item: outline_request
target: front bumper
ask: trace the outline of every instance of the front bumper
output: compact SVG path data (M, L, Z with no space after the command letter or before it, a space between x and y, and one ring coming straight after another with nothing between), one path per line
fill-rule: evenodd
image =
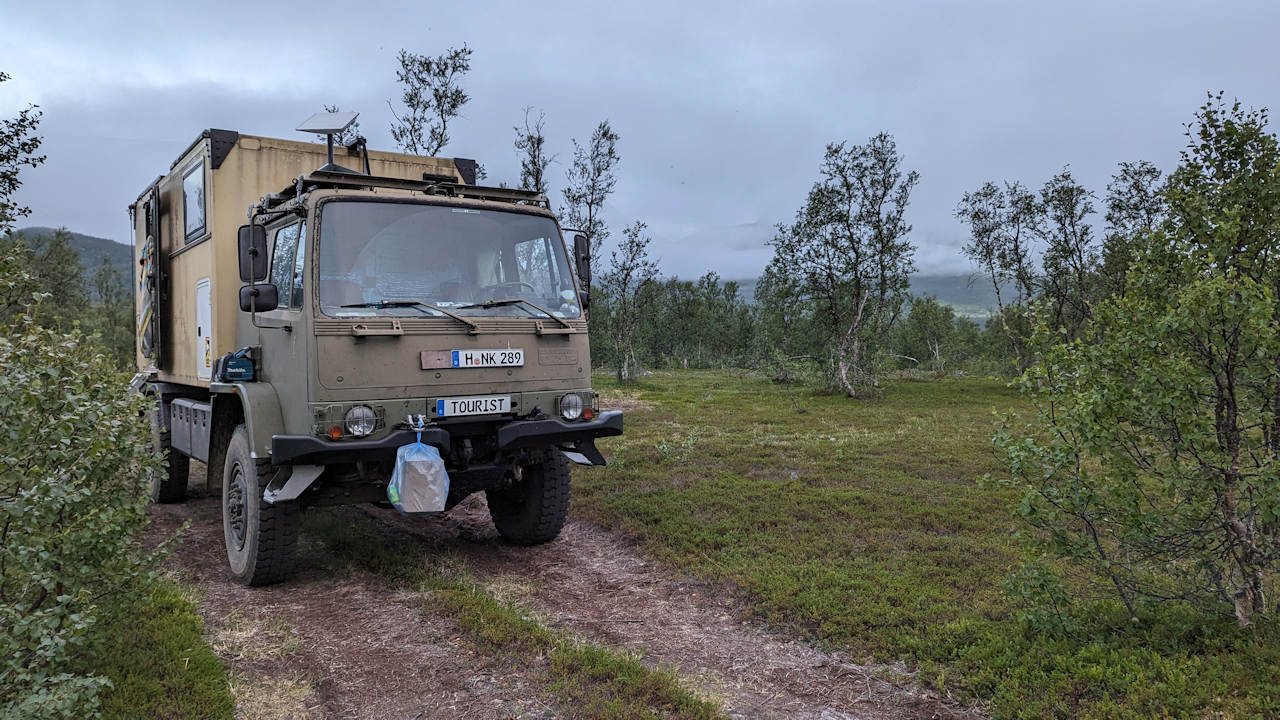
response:
M594 465L605 465L605 460L593 443L596 438L621 435L623 431L622 411L605 411L595 420L584 422L567 422L559 419L517 420L495 425L497 448L501 450L554 446L581 456ZM347 440L333 441L311 435L276 435L272 437L271 458L275 465L297 464L320 465L361 461L394 460L399 447L413 443L418 433L410 429L400 428L377 440ZM436 447L447 457L451 447L451 434L445 427L433 426L422 430L422 442Z

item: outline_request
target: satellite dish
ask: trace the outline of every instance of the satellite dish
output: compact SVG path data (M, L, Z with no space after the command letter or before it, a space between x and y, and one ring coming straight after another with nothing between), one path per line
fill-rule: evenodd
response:
M318 134L339 134L346 130L357 119L359 112L338 112L332 113L322 112L313 115L297 127L296 131Z
M327 164L317 170L320 171L359 174L354 171L335 164L333 158L333 135L341 133L351 126L358 116L358 112L337 112L333 113L323 112L313 115L297 127L297 131L316 134L323 134L327 136L328 158Z

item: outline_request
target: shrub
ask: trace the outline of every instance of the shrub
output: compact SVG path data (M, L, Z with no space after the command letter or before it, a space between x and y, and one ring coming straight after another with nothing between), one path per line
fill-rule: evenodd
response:
M144 595L155 554L141 551L135 540L145 525L146 487L159 468L143 416L143 398L130 395L111 361L76 332L64 335L36 325L30 305L3 329L0 345L0 417L5 418L0 441L0 717L81 717L96 713L98 692L110 681L79 670L86 648L101 641L101 619L112 614L130 613ZM6 262L6 272L17 266Z
M1280 145L1265 129L1266 114L1223 105L1220 97L1200 109L1187 150L1165 193L1171 210L1161 229L1144 238L1124 293L1096 306L1084 339L1049 348L1020 381L1039 409L1037 426L1023 430L1006 429L998 436L1025 497L1019 511L1036 529L1037 548L1063 562L1043 566L1084 570L1086 581L1070 586L1124 604L1130 617L1139 618L1154 605L1170 601L1233 617L1242 625L1251 625L1269 612L1267 595L1275 590L1280 551L1280 279L1274 255L1280 243ZM1024 570L1042 589L1053 588L1040 571ZM1062 337L1042 324L1036 342ZM1028 598L1056 596L1047 591L1023 592Z

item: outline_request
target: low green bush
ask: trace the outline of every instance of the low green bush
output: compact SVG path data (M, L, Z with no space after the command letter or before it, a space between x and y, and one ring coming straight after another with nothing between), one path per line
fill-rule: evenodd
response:
M159 468L143 416L144 398L130 395L111 361L75 331L65 335L36 325L30 305L3 328L0 346L0 414L4 419L0 441L0 717L78 718L97 713L99 694L111 681L90 672L76 672L77 659L102 639L101 617L126 613L143 602L157 551L143 552L135 540L145 525L146 487Z

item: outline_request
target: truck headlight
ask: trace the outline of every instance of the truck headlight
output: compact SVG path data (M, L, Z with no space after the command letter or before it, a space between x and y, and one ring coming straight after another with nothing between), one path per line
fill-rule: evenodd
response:
M358 437L364 437L373 432L377 423L377 418L373 409L364 405L357 405L352 407L345 413L344 422L347 432Z
M572 421L581 417L583 409L583 403L582 399L578 394L570 393L561 397L559 405L560 413L564 419Z

